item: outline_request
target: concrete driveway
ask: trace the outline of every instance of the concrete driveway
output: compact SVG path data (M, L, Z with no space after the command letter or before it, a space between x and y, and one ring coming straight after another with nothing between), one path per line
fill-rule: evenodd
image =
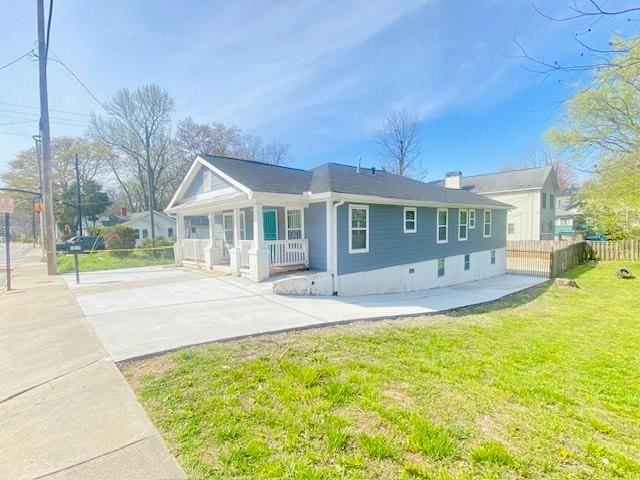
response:
M256 284L245 279L211 274L173 267L146 267L136 269L116 270L81 274L81 284L76 286L74 275L65 275L64 279L76 295L79 303L94 330L113 359L119 361L161 352L190 345L265 333L357 320L432 313L494 300L542 282L543 278L508 275L448 287L410 293L348 297L303 297L281 296L271 293L271 283Z

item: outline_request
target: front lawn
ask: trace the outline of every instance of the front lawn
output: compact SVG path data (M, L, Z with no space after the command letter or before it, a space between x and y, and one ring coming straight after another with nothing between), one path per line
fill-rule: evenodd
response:
M79 268L80 272L84 272L128 268L173 264L174 262L172 246L161 249L157 249L152 256L148 250L133 250L128 256L115 256L112 252L99 251L92 253L87 253L79 255ZM60 254L57 258L57 267L60 274L75 272L74 255Z
M191 478L407 479L494 478L640 478L640 280L616 280L613 273L622 263L602 263L595 267L582 266L571 272L582 288L578 290L545 285L500 302L452 314L373 323L363 323L199 347L123 366L126 374L147 411ZM640 274L640 262L624 264Z

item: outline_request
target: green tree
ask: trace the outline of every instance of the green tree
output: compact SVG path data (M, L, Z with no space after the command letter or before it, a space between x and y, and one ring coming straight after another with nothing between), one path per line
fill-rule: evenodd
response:
M102 190L102 186L95 181L89 180L82 185L82 189L83 215L86 220L92 222L95 230L95 223L98 218L111 204L108 194Z
M589 84L583 88L567 103L566 110L559 127L554 127L547 132L546 139L551 146L568 154L570 159L577 165L590 170L604 159L613 155L624 154L630 155L637 151L640 144L640 37L625 39L613 37L611 51L624 52L613 56L610 62L595 71ZM633 157L624 157L631 161ZM640 166L636 161L636 168Z

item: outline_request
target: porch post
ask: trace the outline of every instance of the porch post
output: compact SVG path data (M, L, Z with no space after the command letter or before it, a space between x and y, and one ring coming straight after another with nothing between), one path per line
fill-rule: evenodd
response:
M185 234L184 227L184 216L180 214L176 214L176 241L174 245L174 257L176 265L180 266L182 263L182 246Z
M262 206L256 202L253 207L253 247L249 252L250 274L252 280L259 282L265 280L269 277L269 266L270 268L269 250L265 247L263 221L263 211Z
M233 234L234 232L233 247L229 250L230 262L230 266L232 274L238 276L240 275L241 262L240 249L238 242L240 237L239 230L239 209L234 207L233 212Z
M209 227L208 226L209 236L209 242L205 250L205 262L207 267L210 268L219 263L221 253L219 248L217 248L215 234L215 212L211 211L208 215Z

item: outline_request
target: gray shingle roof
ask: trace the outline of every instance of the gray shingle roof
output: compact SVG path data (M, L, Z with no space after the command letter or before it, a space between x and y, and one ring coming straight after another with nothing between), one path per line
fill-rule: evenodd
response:
M552 166L544 166L542 167L530 168L491 173L472 176L462 177L462 188L477 193L496 192L527 189L542 189L552 171ZM434 184L443 185L443 180L434 182Z
M434 184L419 181L387 172L362 168L358 174L355 167L333 163L326 163L309 171L286 167L276 166L259 162L202 155L202 158L253 191L257 192L299 194L304 192L319 193L329 192L375 196L384 198L442 203L448 203L504 207L508 205L463 189L459 190L449 189Z
M312 176L311 172L299 169L268 164L261 162L206 155L199 156L253 191L274 193L299 194L308 191Z
M311 187L312 193L330 192L366 195L397 199L433 202L438 203L450 203L504 206L505 204L483 196L464 190L449 189L436 185L419 181L380 170L362 169L357 173L355 167L341 164L327 163L313 169L313 181Z

